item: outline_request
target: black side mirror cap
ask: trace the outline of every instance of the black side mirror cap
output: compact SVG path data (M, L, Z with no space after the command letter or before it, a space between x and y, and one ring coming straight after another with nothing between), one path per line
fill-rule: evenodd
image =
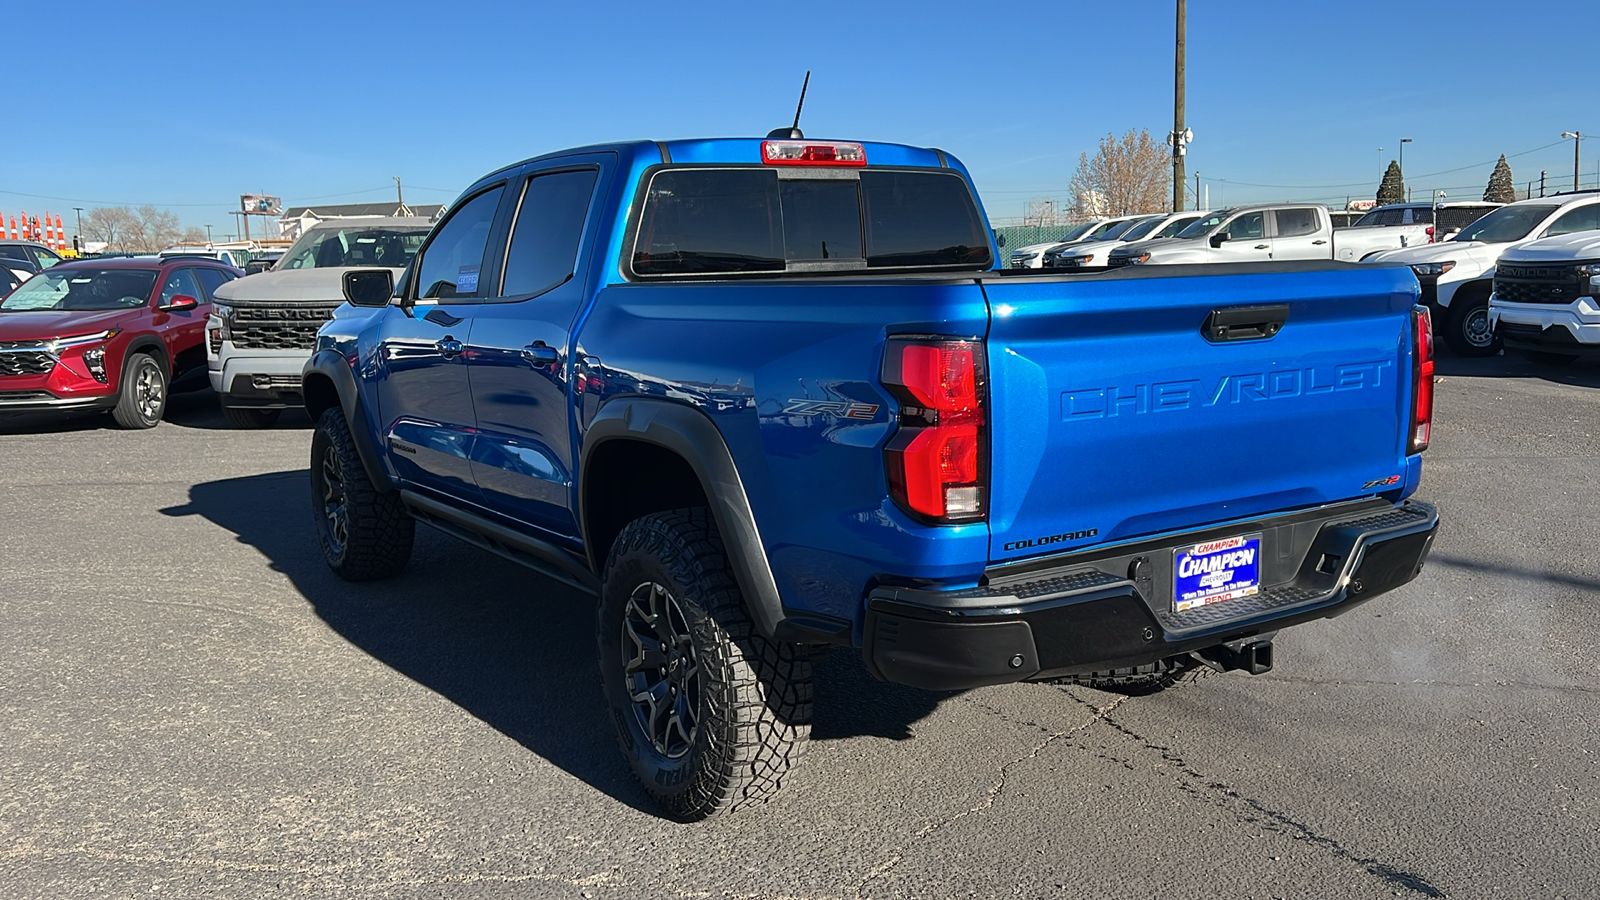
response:
M1223 242L1229 241L1232 236L1225 232L1212 235L1210 239L1210 246L1214 248L1219 248Z
M390 304L394 291L393 276L389 269L359 269L343 273L342 288L345 299L352 305L362 307L384 307Z

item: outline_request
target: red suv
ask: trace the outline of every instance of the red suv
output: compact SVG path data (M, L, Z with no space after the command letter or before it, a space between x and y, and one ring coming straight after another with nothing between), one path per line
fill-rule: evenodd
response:
M243 273L229 266L199 257L93 259L60 263L32 277L0 301L0 414L21 412L109 410L119 426L131 429L150 428L161 422L171 381L188 370L205 366L204 330L213 289Z

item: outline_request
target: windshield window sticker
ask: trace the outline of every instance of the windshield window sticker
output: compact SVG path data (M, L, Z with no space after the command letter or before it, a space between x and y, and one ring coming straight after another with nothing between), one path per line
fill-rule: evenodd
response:
M459 295L475 293L478 286L480 265L469 265L458 268L458 274L455 291Z

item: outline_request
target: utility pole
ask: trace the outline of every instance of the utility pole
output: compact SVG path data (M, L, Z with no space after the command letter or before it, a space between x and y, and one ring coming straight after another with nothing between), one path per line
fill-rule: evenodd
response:
M1171 139L1173 155L1173 181L1172 210L1176 212L1184 210L1184 193L1186 184L1184 156L1189 135L1185 125L1186 23L1186 0L1176 0L1175 87L1175 119Z
M396 215L404 215L408 214L404 203L401 179L397 176L391 176L396 183L398 207L397 206Z
M1201 190L1201 174L1197 170L1194 174L1196 185L1194 194L1195 210L1199 210L1201 205L1199 205Z
M212 224L206 224L205 226L207 234L207 244L209 248L212 242L212 237L211 233L212 229Z
M1547 170L1541 170L1539 182L1539 195L1542 199L1546 194L1546 184Z
M1563 139L1569 138L1574 140L1574 174L1573 191L1579 190L1580 159L1580 147L1583 137L1581 132L1572 131L1574 132L1562 132Z
M73 207L77 215L77 228L76 235L80 237L82 236L81 214L84 208L80 207Z

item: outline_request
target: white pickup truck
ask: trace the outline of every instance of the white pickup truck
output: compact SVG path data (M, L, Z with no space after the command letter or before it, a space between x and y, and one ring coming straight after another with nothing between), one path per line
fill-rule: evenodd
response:
M1386 228L1334 229L1326 206L1315 204L1270 204L1231 208L1211 213L1188 226L1174 238L1126 244L1112 251L1107 264L1113 267L1125 265L1331 259L1354 261L1387 249L1402 247L1403 237L1399 230Z
M1491 326L1508 350L1540 363L1561 364L1600 353L1600 204L1590 204L1582 209L1596 220L1589 223L1594 229L1532 242L1503 252L1496 265L1488 313Z
M1502 343L1490 324L1489 303L1497 260L1507 251L1544 238L1600 228L1600 191L1590 190L1510 203L1475 221L1449 240L1424 246L1386 252L1369 257L1366 262L1409 265L1420 281L1422 302L1434 309L1434 328L1454 353L1463 356L1487 356L1499 352Z

